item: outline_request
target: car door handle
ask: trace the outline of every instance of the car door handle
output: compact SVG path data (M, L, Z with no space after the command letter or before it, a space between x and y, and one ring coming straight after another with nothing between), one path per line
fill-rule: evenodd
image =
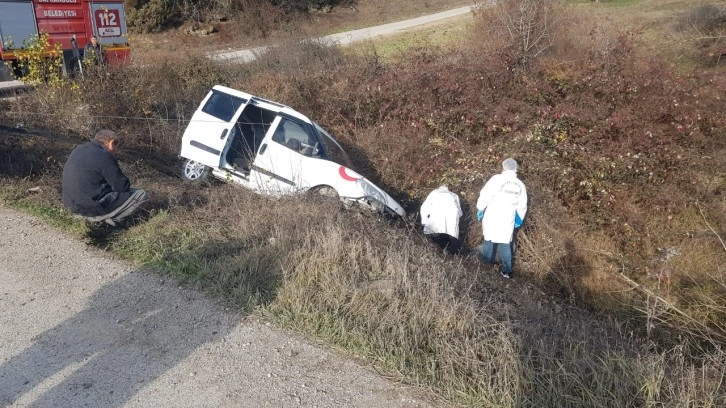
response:
M258 151L258 155L263 155L266 150L267 146L267 144L263 144L260 148L259 153Z
M226 135L227 137L228 129L224 129L221 134L220 136L220 140L221 140L225 139Z

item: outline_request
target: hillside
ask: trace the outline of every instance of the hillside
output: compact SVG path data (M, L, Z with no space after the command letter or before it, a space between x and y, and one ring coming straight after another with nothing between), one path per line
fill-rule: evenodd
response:
M94 73L63 91L43 87L4 108L2 121L11 127L20 121L33 131L3 134L0 199L5 203L41 214L99 246L143 263L281 324L325 339L456 402L473 406L692 406L722 406L726 400L723 346L726 342L726 245L726 172L725 62L720 59L725 27L722 8L676 0L656 1L574 2L564 9L556 2L510 0L478 12L470 32L451 45L424 44L382 56L372 44L352 51L282 40L277 50L245 66L217 64L193 53L159 58L153 66L142 64ZM218 82L293 106L331 130L351 155L357 169L394 195L414 215L406 222L393 224L308 197L272 200L227 185L185 186L175 176L175 160L185 123L208 88ZM481 242L480 227L471 214L480 187L508 155L517 158L530 195L530 212L520 233L514 280L505 282L473 256L447 257L423 240L415 227L415 211L428 190L445 183L465 200L464 230L468 249ZM153 192L152 209L143 221L119 232L87 228L60 209L58 189L61 164L72 145L103 126L119 130L127 142L120 160L134 182ZM524 5L547 8L528 15L534 32L517 31L508 23Z

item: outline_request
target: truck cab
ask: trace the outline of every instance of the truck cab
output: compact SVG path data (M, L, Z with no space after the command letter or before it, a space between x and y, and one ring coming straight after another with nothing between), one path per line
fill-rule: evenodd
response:
M91 36L96 36L104 53L106 62L110 65L121 64L130 58L130 49L127 38L126 17L123 0L0 0L0 60L5 63L0 64L0 80L9 80L22 75L17 64L17 58L31 39L43 32L48 33L51 45L58 44L63 52L64 71L69 72L75 70L83 56L83 51Z

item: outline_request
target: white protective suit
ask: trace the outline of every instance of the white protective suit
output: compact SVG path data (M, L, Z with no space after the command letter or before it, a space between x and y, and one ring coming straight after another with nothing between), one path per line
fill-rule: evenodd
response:
M447 234L457 239L459 236L459 219L463 214L461 209L459 197L454 193L449 191L446 186L442 186L430 192L421 207L421 222L424 228L424 234Z
M516 177L516 171L504 170L503 172L490 178L482 189L476 205L478 210L485 210L482 222L484 240L496 243L510 243L513 235L516 212L523 221L527 211L527 194L525 185Z

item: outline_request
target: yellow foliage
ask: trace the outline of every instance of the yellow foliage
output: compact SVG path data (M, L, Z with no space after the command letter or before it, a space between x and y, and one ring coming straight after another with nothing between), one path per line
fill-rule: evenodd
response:
M64 84L62 50L58 43L51 45L49 36L47 32L42 32L38 35L33 35L23 43L23 50L17 54L17 61L22 70L26 72L23 78L25 82L33 84L46 83L50 85L57 86Z

